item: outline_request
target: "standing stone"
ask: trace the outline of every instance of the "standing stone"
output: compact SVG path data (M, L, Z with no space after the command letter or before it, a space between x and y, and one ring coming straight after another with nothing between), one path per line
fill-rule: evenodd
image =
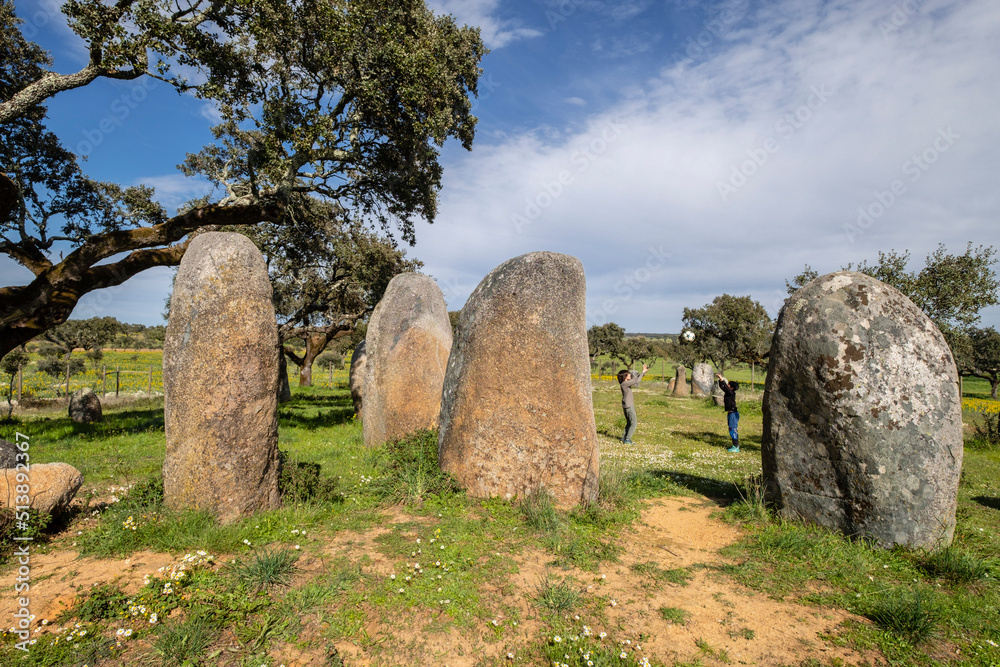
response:
M287 369L287 360L284 352L279 349L279 378L278 403L286 403L292 399Z
M691 391L691 395L696 396L711 396L714 376L712 366L706 363L697 363L692 370Z
M176 276L164 346L164 373L166 456L163 469L165 503L172 508L209 510L225 525L260 510L279 506L278 481L277 417L279 348L271 288L264 260L255 246L244 236L233 233L204 233L193 238Z
M367 359L366 348L366 340L361 340L356 346L353 351L349 373L349 385L352 399L356 415L361 419L363 406L363 396L364 382L366 374L366 363Z
M718 383L718 381L713 381L711 396L713 400L715 405L720 407L724 407L724 393Z
M851 535L871 538L887 548L897 544L928 548L946 547L953 538L959 475L963 456L961 408L955 364L945 339L931 320L899 291L863 274L840 272L818 277L789 298L779 316L771 348L763 402L763 468L767 494L783 516L801 518Z
M455 345L449 358L442 402L439 453L442 470L452 473L472 497L524 497L542 488L552 494L558 507L569 507L596 499L598 491L598 447L593 409L585 315L585 277L581 262L572 256L536 251L507 261L488 274L473 292L462 311Z
M688 396L690 393L686 378L686 368L682 365L678 365L676 368L676 373L674 385L671 396L678 397Z
M672 378L668 381L667 386L667 393L672 393L674 388L676 384L676 378Z
M449 353L452 345L452 330L443 293L431 277L414 273L396 275L390 282L382 299L373 311L366 334L365 380L362 395L364 442L369 446L376 446L390 440L401 438L417 430L437 428L440 413L442 387Z
M85 387L73 393L70 400L68 411L69 416L72 421L79 423L90 423L97 422L102 420L102 407L99 399L94 391L90 387Z

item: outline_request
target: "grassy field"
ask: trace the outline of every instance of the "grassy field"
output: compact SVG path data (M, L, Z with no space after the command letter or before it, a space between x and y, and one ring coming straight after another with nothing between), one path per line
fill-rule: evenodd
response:
M813 528L774 519L762 506L753 480L760 475L760 392L743 391L740 454L729 454L723 412L703 399L670 399L659 382L643 382L635 392L639 422L633 447L618 443L624 421L616 382L596 380L594 398L602 471L600 504L568 513L555 511L544 496L510 502L469 500L437 471L434 434L375 450L365 449L346 387L300 389L280 411L280 445L286 456L285 507L223 528L204 515L165 510L157 477L165 456L161 398L108 409L102 424L75 425L62 414L34 415L0 427L0 438L29 437L32 462L67 461L86 476L82 508L69 520L49 529L47 545L35 544L38 559L78 553L88 568L110 560L113 573L160 557L172 564L131 585L115 576L67 592L67 610L49 616L27 654L14 648L18 638L6 632L0 641L0 665L254 665L427 664L712 665L741 664L735 648L762 643L763 627L729 627L726 641L711 639L694 619L702 602L663 603L654 617L643 616L643 601L709 583L717 588L704 599L719 599L730 589L826 617L841 613L845 618L793 660L746 662L821 667L848 664L838 651L851 651L860 664L1000 666L1000 597L997 528L1000 523L1000 451L967 449L961 484L955 545L944 552L875 549ZM673 497L714 505L739 537L718 556L706 555L681 567L668 567L633 543L653 508ZM655 639L672 627L687 633L691 651L658 649ZM14 598L9 586L0 598Z

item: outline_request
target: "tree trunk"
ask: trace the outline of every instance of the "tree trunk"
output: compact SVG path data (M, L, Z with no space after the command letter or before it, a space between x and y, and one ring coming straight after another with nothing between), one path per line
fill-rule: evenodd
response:
M1000 378L996 379L990 380L991 388L991 395L992 399L997 400L998 396L998 385L1000 385Z
M312 386L312 367L316 357L324 351L328 345L330 338L329 333L323 333L311 333L305 336L306 349L302 361L300 368L300 378L299 382L300 386Z
M291 400L291 395L287 369L287 361L284 354L279 354L279 381L278 400L280 404Z

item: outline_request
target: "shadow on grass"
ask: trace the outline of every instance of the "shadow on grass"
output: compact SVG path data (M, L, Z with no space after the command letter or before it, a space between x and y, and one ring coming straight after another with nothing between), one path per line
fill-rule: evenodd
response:
M311 394L297 396L291 400L279 406L279 420L284 425L311 429L342 425L351 421L355 415L353 404L349 394L328 395Z
M67 416L47 416L41 419L36 418L21 420L17 418L0 426L0 437L13 441L15 437L15 431L20 431L31 437L37 437L49 442L72 437L80 437L88 439L99 439L113 436L143 433L150 431L162 431L164 427L163 407L142 409L129 409L106 413L101 422L89 423L75 423Z
M698 433L685 433L685 437L705 444L714 447L728 448L732 443L731 439L728 437L728 433L724 434L720 434L716 432L710 432L705 431ZM757 451L761 451L761 438L758 436L740 437L740 445L742 449Z
M985 507L992 508L990 509L1000 510L1000 498L989 497L983 496L972 497L973 501Z
M740 498L745 491L730 482L724 482L714 479L672 470L649 470L644 473L665 483L681 487L702 495L723 507Z

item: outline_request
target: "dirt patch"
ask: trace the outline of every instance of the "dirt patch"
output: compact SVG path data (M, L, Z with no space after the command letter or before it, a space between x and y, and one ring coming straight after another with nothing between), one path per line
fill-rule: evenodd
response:
M73 605L77 597L94 586L105 584L115 584L129 594L134 593L143 587L145 575L156 575L158 569L178 560L169 554L150 552L139 552L124 560L83 558L74 550L61 550L48 553L30 553L30 590L31 610L36 616L35 623L40 623L44 619L51 622L63 611ZM13 592L18 574L16 565L0 576L0 619L11 619L16 609L17 595Z

